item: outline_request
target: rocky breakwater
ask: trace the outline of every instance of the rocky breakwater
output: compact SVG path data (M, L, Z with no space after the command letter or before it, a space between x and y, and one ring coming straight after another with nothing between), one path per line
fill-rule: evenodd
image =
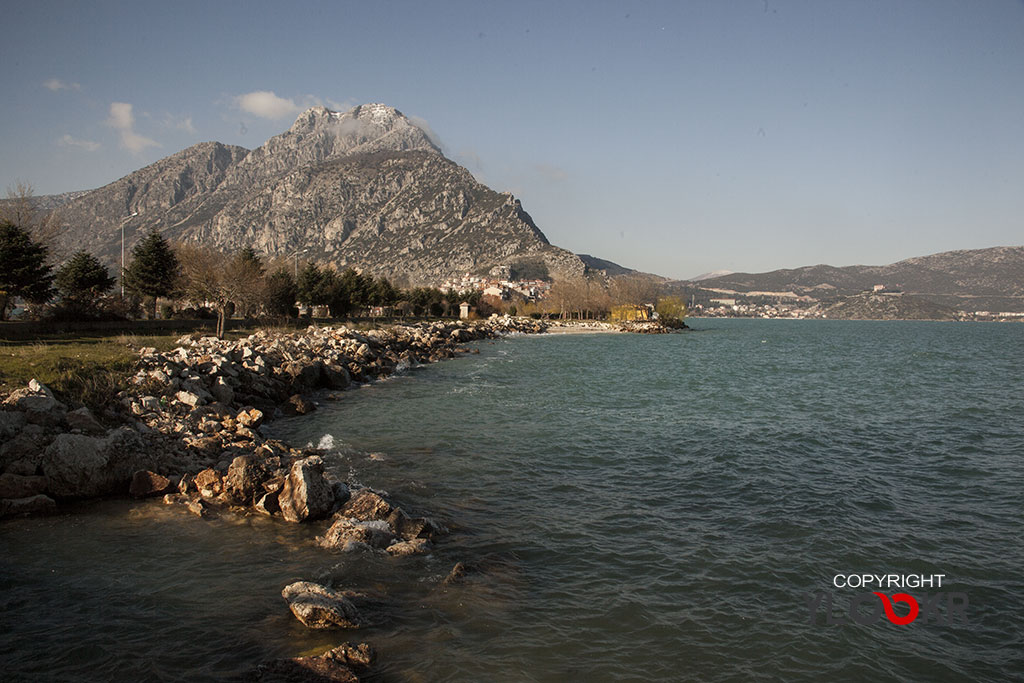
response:
M430 552L434 539L448 530L430 518L413 516L377 492L367 488L352 490L326 470L321 452L294 448L263 435L260 428L266 420L315 410L315 398L419 364L449 358L466 351L459 343L511 333L545 332L544 322L508 317L479 322L440 322L359 332L343 327L310 328L300 333L261 332L237 341L185 337L169 353L144 348L129 387L102 416L117 427L105 427L86 409L71 410L38 381L6 397L0 411L0 510L2 516L52 512L60 501L128 493L135 497L163 496L164 501L202 517L222 511L268 515L294 524L331 518L318 542L325 548L405 556ZM310 628L358 628L363 622L363 594L300 581L281 592L295 616ZM345 644L319 656L283 660L259 666L251 676L257 680L354 680L374 657L368 645Z
M452 357L467 350L460 343L504 334L544 332L545 325L533 320L506 317L476 322L435 322L358 332L345 327L313 327L299 333L260 332L238 341L183 337L170 353L144 348L130 386L104 414L104 425L85 407L73 411L37 380L7 396L0 408L0 516L53 512L61 501L130 493L136 497L162 495L202 516L218 505L246 508L295 522L328 517L348 498L344 485L325 476L311 453L261 436L260 427L265 420L314 411L317 392L342 390L417 365Z
M618 329L625 332L644 334L662 334L669 333L688 328L682 321L672 321L650 320L644 321L638 320L636 321L626 321L618 324Z

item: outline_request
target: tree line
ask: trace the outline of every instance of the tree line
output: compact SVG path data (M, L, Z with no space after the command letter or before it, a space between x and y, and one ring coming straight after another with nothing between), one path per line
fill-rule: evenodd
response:
M7 320L17 298L27 303L35 318L57 320L157 318L159 300L164 299L163 317L214 314L217 319L217 334L222 337L227 320L236 314L246 318L267 317L279 318L298 317L300 304L311 314L314 308L324 307L332 317L344 317L373 306L400 315L444 316L456 314L461 300L480 305L480 292L454 293L427 287L399 289L386 278L357 272L353 269L338 270L308 262L300 270L283 259L266 260L249 247L228 255L191 244L172 244L158 232L151 232L134 246L121 278L124 296L112 294L118 279L92 254L79 250L55 270L49 263L49 247L34 238L30 231L7 220L0 221L0 319Z

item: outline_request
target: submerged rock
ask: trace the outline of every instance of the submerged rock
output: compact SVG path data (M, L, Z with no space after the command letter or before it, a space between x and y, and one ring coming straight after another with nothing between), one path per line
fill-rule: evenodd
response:
M396 537L387 523L379 520L373 521L359 521L341 517L336 520L323 536L318 540L321 547L346 550L350 544L355 543L364 544L372 548L387 548Z
M394 508L386 521L394 531L395 534L405 539L424 538L430 538L447 533L446 528L429 518L422 517L414 518L410 517L400 508Z
M409 540L394 543L386 548L387 552L394 556L400 556L424 554L430 551L431 547L430 540L423 538L416 538Z
M205 500L201 498L196 494L189 495L178 493L180 494L168 494L163 497L164 504L182 506L190 512L195 515L202 518L208 516L209 508Z
M316 405L298 394L291 396L288 400L282 407L282 411L285 415L294 416L307 414L316 410Z
M318 683L322 682L335 683L353 683L359 680L355 672L360 672L368 668L376 658L372 648L366 643L355 644L345 643L319 656L282 659L258 666L250 677L251 681L282 683Z
M0 500L0 517L6 517L22 515L30 515L51 514L56 512L56 502L51 498L42 494L32 496L14 499L4 499Z
M442 585L450 585L462 582L470 572L470 568L464 563L460 561L455 564L450 572L442 582Z
M290 584L282 590L282 594L294 616L308 628L321 629L336 627L347 628L358 628L360 620L358 612L348 595L342 593L312 582L301 581Z

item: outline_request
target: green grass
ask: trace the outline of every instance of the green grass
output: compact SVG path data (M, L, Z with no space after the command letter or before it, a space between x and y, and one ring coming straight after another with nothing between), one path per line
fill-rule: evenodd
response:
M174 348L181 334L150 336L119 335L115 336L62 335L45 336L29 342L0 342L0 391L7 392L23 387L34 378L51 388L60 399L73 406L85 405L96 411L105 408L127 384L130 373L138 356L138 349L147 346L163 350Z

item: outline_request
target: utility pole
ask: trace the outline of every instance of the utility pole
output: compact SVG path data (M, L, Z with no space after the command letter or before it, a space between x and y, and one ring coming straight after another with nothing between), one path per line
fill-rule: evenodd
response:
M139 212L132 212L130 215L125 217L121 222L121 272L120 276L121 284L121 298L124 299L125 295L124 275L125 271L125 225L130 219L137 216Z

